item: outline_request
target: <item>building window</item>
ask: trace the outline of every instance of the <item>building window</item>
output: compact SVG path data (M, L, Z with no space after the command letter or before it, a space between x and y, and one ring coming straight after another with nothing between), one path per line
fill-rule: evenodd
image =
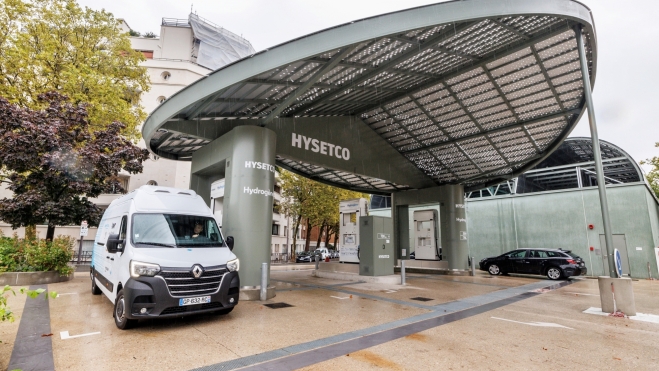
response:
M153 59L153 50L136 50L142 53L145 59Z
M279 225L277 224L273 224L272 227L272 235L277 235L278 237L279 233Z
M287 226L284 226L284 234L285 238L287 236L288 228Z
M275 253L279 253L280 252L279 250L280 246L279 244L275 244Z
M277 193L281 193L281 187L277 185L275 185L274 188L274 192Z
M128 189L129 179L129 177L120 175L111 179L112 181L116 181L116 183L113 182L112 187L110 194L117 194L126 193Z
M281 210L281 207L279 203L275 202L273 204L273 213L278 214L280 214Z
M161 78L166 81L170 79L171 77L171 73L167 71L166 71L161 74Z

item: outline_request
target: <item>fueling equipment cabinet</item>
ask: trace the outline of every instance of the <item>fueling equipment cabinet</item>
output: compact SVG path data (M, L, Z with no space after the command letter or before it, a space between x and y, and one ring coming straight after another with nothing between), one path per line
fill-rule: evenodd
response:
M380 276L393 275L395 258L393 240L393 223L392 218L377 216L368 216L366 217L361 217L359 221L360 249L360 254L359 269L360 275L367 276Z

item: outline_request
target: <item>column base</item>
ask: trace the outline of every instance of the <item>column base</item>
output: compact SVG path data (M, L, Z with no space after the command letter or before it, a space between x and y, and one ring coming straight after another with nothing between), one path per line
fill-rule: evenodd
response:
M599 276L598 281L602 311L606 313L614 313L614 292L615 294L615 305L617 310L628 316L636 316L636 312L635 303L632 285L632 280L629 278L613 278L606 276ZM612 284L613 286L613 293L612 291Z
M239 301L260 301L260 286L251 286L249 287L241 287L239 294ZM268 286L266 292L266 299L268 300L274 298L276 295L276 290L274 286Z

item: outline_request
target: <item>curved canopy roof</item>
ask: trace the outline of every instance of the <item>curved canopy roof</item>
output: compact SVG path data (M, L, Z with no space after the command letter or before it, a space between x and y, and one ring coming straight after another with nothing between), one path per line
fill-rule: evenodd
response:
M460 183L473 188L511 178L534 166L556 148L575 126L586 107L574 28L582 27L592 86L596 68L596 38L591 12L583 4L570 0L469 0L441 3L382 15L345 24L296 39L235 62L216 71L169 98L150 115L142 130L149 150L162 157L189 161L194 152L238 125L258 125L277 130L278 125L304 118L306 123L341 117L362 121L379 139L363 146L391 146L406 164L426 177L427 182L407 184L363 171L332 168L321 162L303 161L278 153L277 165L326 183L374 193L435 185Z

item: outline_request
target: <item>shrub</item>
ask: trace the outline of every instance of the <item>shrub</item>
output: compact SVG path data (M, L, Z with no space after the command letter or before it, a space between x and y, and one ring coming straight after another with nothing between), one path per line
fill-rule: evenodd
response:
M34 240L20 239L15 236L12 238L4 237L0 237L0 272L22 272L45 271L56 271L63 275L67 275L71 273L73 269L67 265L72 256L72 249L75 242L73 238L65 236L58 236L52 242L44 240Z

